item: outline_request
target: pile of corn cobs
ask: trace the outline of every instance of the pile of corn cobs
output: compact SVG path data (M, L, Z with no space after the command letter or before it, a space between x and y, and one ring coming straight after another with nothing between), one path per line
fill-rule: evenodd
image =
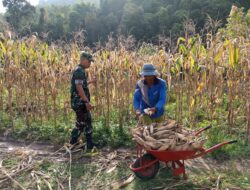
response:
M195 133L189 129L185 128L178 124L173 120L169 120L163 123L157 123L146 126L141 126L134 129L132 129L133 139L139 144L143 146L148 150L156 150L163 151L167 150L172 151L179 151L196 150L202 147L206 140L206 139L202 137L198 137L194 135Z

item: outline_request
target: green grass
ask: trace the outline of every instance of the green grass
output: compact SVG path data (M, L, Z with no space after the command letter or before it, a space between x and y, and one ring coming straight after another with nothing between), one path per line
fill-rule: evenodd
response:
M161 168L157 176L153 180L143 181L136 177L132 182L124 187L125 190L139 190L152 189L156 188L161 189L167 188L172 189L184 190L203 189L209 189L216 188L217 181L219 177L219 185L222 190L227 188L232 189L235 187L242 190L246 190L250 188L250 184L249 181L250 177L250 173L242 173L238 171L234 168L226 169L218 171L208 171L204 172L203 170L188 170L188 180L182 180L174 179L169 169L165 168ZM115 170L108 174L105 169L101 170L104 165L93 162L92 163L90 158L88 162L85 159L85 163L77 162L79 163L73 163L71 172L72 174L72 189L82 190L86 190L90 188L99 189L112 189L112 184L131 174L132 173L124 162L121 162ZM55 189L56 183L53 182L54 176L60 179L64 179L60 174L61 171L68 171L69 168L68 165L47 163L40 165L40 171L47 174L51 176L50 182ZM68 183L68 179L67 177L64 184L67 190ZM26 176L21 176L23 180ZM42 187L46 187L44 183ZM66 172L67 175L70 174Z
M116 157L112 160L107 161L108 157L108 153L103 152L100 156L88 157L81 153L73 154L72 157L72 162L71 171L70 173L69 161L65 162L59 162L53 161L49 158L38 159L35 163L33 170L38 171L50 177L47 180L53 189L57 189L57 178L63 186L68 190L69 178L69 174L71 173L71 183L72 189L81 190L86 190L91 188L96 189L112 189L114 183L134 173L128 168L128 165L131 161L118 153ZM188 176L188 180L179 180L173 178L171 171L162 164L156 177L152 180L144 181L136 177L133 181L124 187L125 190L165 189L163 188L182 190L205 189L217 188L215 187L219 178L219 187L222 189L237 189L246 190L250 188L250 173L245 167L243 172L236 166L240 164L243 168L245 163L237 163L240 160L232 158L229 160L224 160L224 162L219 162L212 159L212 163L208 163L210 168L209 170L202 166L195 168L188 166L186 167ZM30 184L30 171L28 172L24 172L14 178L23 186L32 189L36 189L36 184ZM23 158L22 156L9 156L3 159L3 166L8 170L15 166L17 166ZM40 182L40 187L43 189L48 189L43 177L39 176ZM112 172L108 173L108 169L117 162L117 167ZM13 185L9 185L8 188L17 189Z
M163 189L167 187L172 187L176 189L182 190L200 189L211 189L212 187L216 187L216 181L220 175L220 188L224 189L232 187L237 187L241 189L248 189L250 186L249 180L250 178L250 173L244 174L233 169L228 169L217 172L209 171L206 173L199 171L195 173L189 171L189 180L177 180L173 179L172 175L168 169L164 168L165 169L161 169L159 173L154 179L146 181L142 181L141 179L137 178L130 184L123 189L130 190L139 190L152 189L157 187ZM78 166L73 168L74 177L78 177L78 180L82 174L83 176L83 182L78 181L77 189L86 189L86 185L87 187L95 177L97 187L101 184L100 189L106 187L106 189L112 189L108 184L112 183L130 174L131 172L125 164L121 164L115 171L109 174L102 172L96 177L96 167L89 164L86 166ZM107 185L103 187L104 184L107 184Z
M19 160L15 157L9 157L5 158L2 162L2 166L6 168L7 169L9 169L13 167L11 166L18 164Z
M236 120L235 126L231 127L229 132L229 128L227 124L227 101L225 98L220 108L217 108L214 120L211 121L207 116L206 111L201 108L197 109L195 124L198 128L207 126L208 124L214 126L206 132L204 132L208 139L205 145L207 148L221 142L231 140L238 140L238 144L228 145L213 152L209 155L216 159L245 158L250 158L250 145L246 145L244 142L244 126L246 123L244 119L238 118ZM62 116L57 118L56 125L52 118L47 121L34 121L28 127L25 123L24 119L17 115L12 121L7 112L0 112L0 131L2 135L7 130L11 129L9 136L16 140L24 140L31 141L36 140L49 142L55 144L63 144L69 140L71 130L74 126L74 114L72 110L67 120ZM116 148L124 146L127 147L133 147L135 146L130 133L130 128L133 128L137 122L132 115L130 118L120 117L117 111L113 110L110 115L109 127L107 124L108 122L105 116L96 118L93 118L94 134L94 139L98 141L105 146L107 145ZM166 106L166 116L169 118L174 119L175 117L176 97L170 94L169 100ZM185 126L193 127L190 122L188 113L184 112L183 115L182 121Z

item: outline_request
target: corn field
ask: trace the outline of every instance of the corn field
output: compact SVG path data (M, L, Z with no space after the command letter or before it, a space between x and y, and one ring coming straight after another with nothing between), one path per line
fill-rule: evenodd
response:
M91 88L94 118L105 117L108 125L113 111L117 112L120 125L125 121L133 117L132 98L136 82L140 78L139 73L143 64L147 62L153 63L157 68L163 79L167 80L168 88L168 97L175 97L175 119L180 121L187 116L191 126L195 126L197 113L202 109L211 121L218 117L217 109L226 104L227 123L229 133L233 132L234 127L238 120L242 120L241 129L246 130L246 141L249 141L250 125L250 39L240 38L233 40L220 40L215 36L207 35L205 44L200 37L178 38L178 50L174 53L167 53L156 46L152 55L144 54L139 51L131 51L122 46L116 49L110 50L103 48L94 53L95 60L88 72L89 78L97 77L97 83ZM40 41L33 36L22 40L13 40L8 37L2 37L0 43L0 113L7 112L13 121L17 116L21 116L25 121L28 127L33 121L40 121L53 120L56 126L57 118L63 117L67 119L71 113L69 88L71 73L79 61L79 53L81 49L75 44L49 45Z

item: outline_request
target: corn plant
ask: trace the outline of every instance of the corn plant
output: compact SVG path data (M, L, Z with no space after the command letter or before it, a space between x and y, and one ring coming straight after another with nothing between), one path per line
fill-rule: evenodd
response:
M178 121L183 122L183 118L188 118L190 126L195 127L197 119L196 117L200 110L204 111L208 119L212 121L218 117L216 110L222 106L226 96L227 102L227 117L228 129L229 133L234 133L234 126L238 120L243 118L246 126L246 141L249 135L249 91L249 59L249 51L250 47L249 39L243 38L221 40L220 37L207 34L206 42L198 35L193 37L179 38L177 52L168 54L159 47L149 54L141 53L145 51L132 51L121 45L117 49L103 48L94 53L96 61L88 71L89 78L97 77L97 83L91 87L92 101L95 106L93 112L94 118L105 117L107 126L109 126L113 111L117 112L119 125L123 126L123 122L133 117L132 96L136 83L140 77L139 73L144 63L149 62L153 63L161 73L161 77L168 81L168 94L173 94L176 98L175 116ZM70 101L69 89L71 73L79 62L79 46L75 43L60 45L49 45L33 37L19 40L13 40L6 37L0 43L0 111L6 111L13 120L18 116L22 116L28 127L34 121L41 121L53 120L56 127L58 118L70 118Z

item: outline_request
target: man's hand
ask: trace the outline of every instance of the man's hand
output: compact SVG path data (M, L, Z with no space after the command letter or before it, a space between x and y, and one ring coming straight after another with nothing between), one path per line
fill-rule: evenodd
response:
M138 119L139 118L141 114L140 110L136 110L136 118Z
M157 110L154 106L153 108L150 108L151 115L150 116L155 114Z
M96 84L97 82L97 77L95 77L87 83L89 84L87 85L92 84Z
M153 108L148 108L143 111L148 115L151 116L155 114L157 110L154 106Z
M85 105L87 110L90 111L92 109L92 105L88 102L86 102Z

